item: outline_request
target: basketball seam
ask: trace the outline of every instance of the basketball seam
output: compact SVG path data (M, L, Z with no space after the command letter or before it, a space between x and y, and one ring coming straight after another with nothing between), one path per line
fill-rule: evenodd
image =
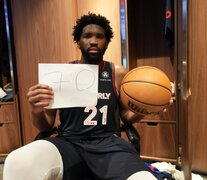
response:
M127 76L137 70L144 69L148 69L146 68L150 69L154 69L157 70L162 73L163 73L163 71L155 67L151 66L141 66L143 67L138 67L134 69L132 69L132 70L128 72Z
M143 102L132 97L127 93L123 90L127 96L136 101L143 104L153 106L158 106L156 107L160 106L164 106L168 104L169 103L160 105L155 104L151 104L149 103Z
M155 106L159 107L160 106L165 106L169 103L159 105L155 104L152 104L140 101L141 100L136 99L131 96L125 91L123 87L122 88L122 89L127 96L134 100L139 102L140 103L147 105Z
M162 85L152 82L143 81L139 80L133 80L135 81L131 80L133 81L129 81L122 83L122 85L132 82L140 82L148 84L153 84L161 87L169 91L170 91L171 94L171 90L168 88Z

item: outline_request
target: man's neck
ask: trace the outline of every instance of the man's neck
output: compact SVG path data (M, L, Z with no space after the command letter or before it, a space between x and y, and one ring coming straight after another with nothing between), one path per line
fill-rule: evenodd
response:
M86 62L84 58L80 58L82 59L78 60L78 64L89 64L87 61ZM95 65L99 65L99 67L102 67L104 62L103 60L97 64L93 64Z

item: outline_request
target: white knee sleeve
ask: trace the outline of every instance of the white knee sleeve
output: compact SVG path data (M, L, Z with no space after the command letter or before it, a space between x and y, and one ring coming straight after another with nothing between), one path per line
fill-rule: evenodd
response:
M49 142L45 140L39 140L31 143L13 151L8 155L5 161L3 172L3 180L61 180L63 176L63 165L61 156L56 146Z
M149 172L147 171L139 171L141 172L137 172L133 174L128 178L126 179L129 180L156 180L158 179Z

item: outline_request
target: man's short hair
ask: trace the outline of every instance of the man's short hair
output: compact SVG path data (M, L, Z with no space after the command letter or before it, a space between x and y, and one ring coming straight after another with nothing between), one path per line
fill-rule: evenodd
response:
M80 39L82 32L83 28L88 25L91 24L95 24L101 26L105 31L105 37L108 42L110 42L113 37L113 33L112 29L110 25L110 21L103 16L99 14L97 15L93 13L90 12L86 15L82 15L78 20L77 18L76 24L73 28L73 34L72 32L74 42L76 42L77 43Z

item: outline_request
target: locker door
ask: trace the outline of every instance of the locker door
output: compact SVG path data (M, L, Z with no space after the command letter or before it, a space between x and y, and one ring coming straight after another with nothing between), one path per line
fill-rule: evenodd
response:
M127 0L127 16L128 48L128 59L127 63L129 70L130 70L138 66L153 66L158 68L164 71L172 82L175 82L176 78L177 65L176 50L176 46L169 46L169 42L166 40L165 35L165 0L149 1L141 0L137 1L133 1ZM140 122L134 124L140 134L141 140L141 156L146 159L150 159L164 161L169 161L176 162L178 157L178 125L176 115L176 103L168 108L168 111L157 116L153 115L147 116ZM152 141L152 143L148 143Z
M178 87L177 91L178 99L177 106L178 104L179 124L179 142L181 149L181 165L184 172L185 178L190 180L191 178L191 159L190 128L190 123L188 115L189 107L188 109L189 99L189 66L189 60L187 57L187 31L188 33L187 24L188 20L187 19L187 10L188 4L187 0L181 0L183 1L178 1L178 63Z

